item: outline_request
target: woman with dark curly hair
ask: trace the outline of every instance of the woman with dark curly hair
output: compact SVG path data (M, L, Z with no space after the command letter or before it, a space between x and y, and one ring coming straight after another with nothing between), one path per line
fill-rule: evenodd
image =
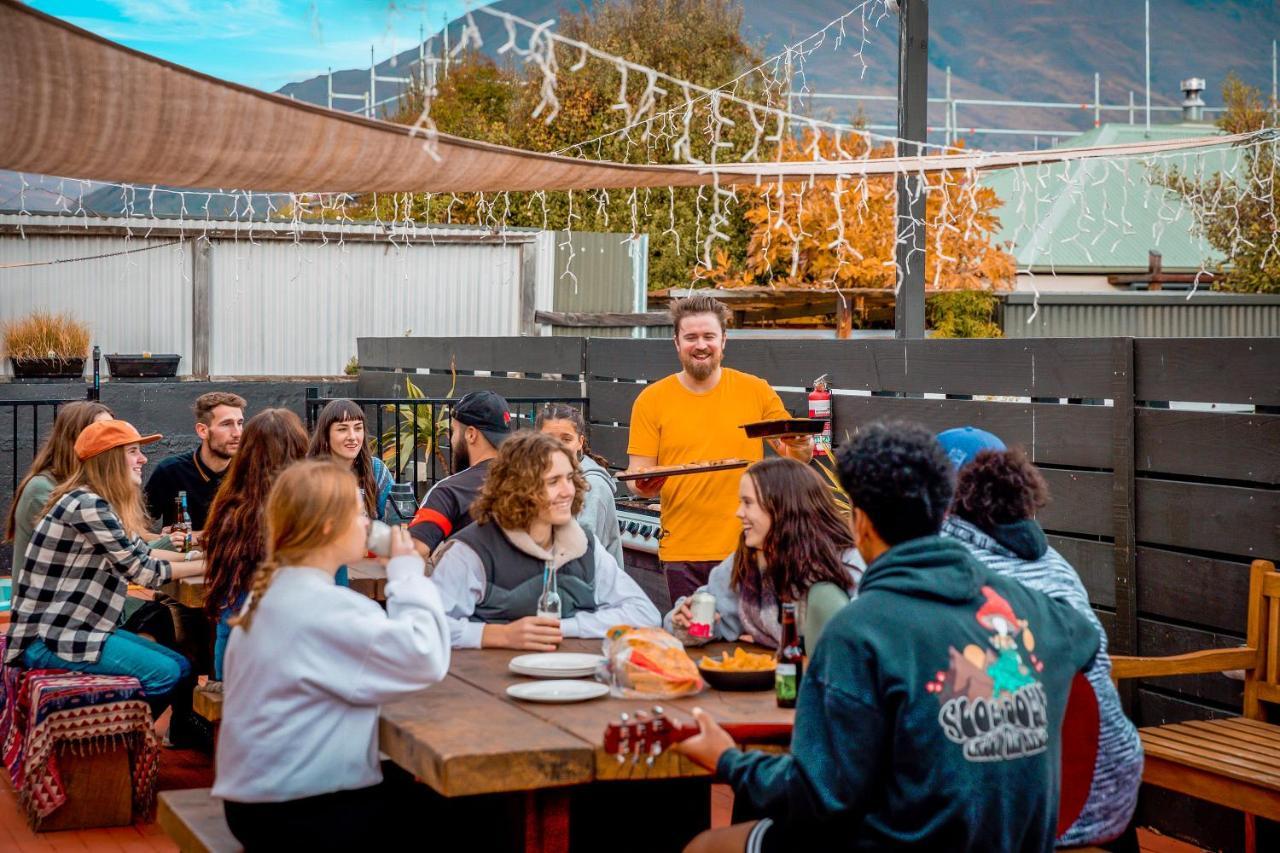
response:
M1128 826L1135 808L1142 775L1142 746L1135 726L1125 715L1112 679L1105 631L1090 606L1088 596L1077 572L1049 543L1035 516L1049 501L1049 489L1042 475L1021 450L1008 448L994 435L970 428L956 428L937 436L959 470L955 498L942 534L960 542L985 566L1030 588L1069 605L1088 620L1098 634L1100 645L1096 658L1083 672L1095 692L1100 718L1099 744L1092 785L1084 808L1072 825L1057 839L1058 846L1095 846L1119 837Z
M841 515L828 487L814 470L790 458L771 458L753 464L741 476L737 516L743 527L736 552L712 569L705 589L716 598L716 619L710 636L699 639L688 634L692 616L688 598L677 599L663 626L689 646L715 641L749 641L776 648L780 640L779 602L796 601L800 628L807 649L811 655L826 622L848 603L866 566L854 543L847 518Z
M574 454L552 436L524 431L503 442L471 511L476 522L459 531L433 555L434 580L443 598L454 648L494 647L553 652L563 638L600 637L614 624L657 625L660 617L652 603L601 544L574 520L582 506L586 484ZM554 578L561 601L560 620L536 616L537 604L546 576Z

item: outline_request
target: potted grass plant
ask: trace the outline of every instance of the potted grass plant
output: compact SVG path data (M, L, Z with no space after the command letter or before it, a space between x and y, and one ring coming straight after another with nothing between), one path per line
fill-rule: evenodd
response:
M38 311L18 320L3 323L0 330L5 355L10 359L15 377L22 378L79 378L83 375L85 360L88 354L91 334L89 326L68 313Z

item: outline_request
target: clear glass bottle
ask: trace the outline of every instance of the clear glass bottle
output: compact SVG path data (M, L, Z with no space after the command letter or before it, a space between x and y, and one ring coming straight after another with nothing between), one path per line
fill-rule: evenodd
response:
M557 571L549 561L544 566L544 585L536 605L536 615L540 618L546 618L558 620L561 618L561 599L558 593L556 576Z
M367 495L366 491L363 487L359 487L359 500L360 512L363 517L369 518L368 508L367 507Z

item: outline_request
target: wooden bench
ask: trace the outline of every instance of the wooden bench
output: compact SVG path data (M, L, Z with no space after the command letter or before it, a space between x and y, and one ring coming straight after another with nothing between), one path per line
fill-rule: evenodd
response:
M211 796L211 788L164 791L159 796L157 820L161 827L174 842L182 853L238 853L244 849L231 833L226 821L221 800Z
M1145 678L1245 670L1243 717L1170 724L1139 729L1145 753L1143 782L1246 813L1245 841L1248 852L1256 851L1255 815L1280 822L1280 726L1266 721L1263 704L1280 703L1280 575L1271 561L1255 560L1251 567L1247 617L1247 644L1241 648L1208 650L1161 658L1113 656L1113 679Z

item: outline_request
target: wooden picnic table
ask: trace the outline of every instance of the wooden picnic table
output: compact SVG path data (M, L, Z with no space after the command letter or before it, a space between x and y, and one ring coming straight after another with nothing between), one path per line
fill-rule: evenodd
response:
M710 811L710 774L675 752L664 753L651 765L619 760L603 751L604 727L624 712L634 713L660 704L670 716L691 720L690 709L699 705L724 722L791 723L795 711L777 708L773 691L725 692L708 689L694 696L661 701L606 698L570 704L524 703L506 696L506 687L528 680L508 671L509 660L522 653L510 650L454 650L448 677L433 688L382 709L379 748L400 766L446 797L518 792L525 794L525 850L560 853L569 849L570 813L578 817L615 808L623 808L624 843L615 828L609 849L669 849L675 841L680 847L708 824ZM560 650L599 653L601 640L565 640ZM733 647L729 644L716 644L691 652L694 659ZM636 818L652 813L650 821Z
M352 589L372 599L379 601L385 600L386 571L384 566L376 560L366 558L348 567L349 582ZM185 607L200 608L204 606L206 595L206 585L204 576L196 576L169 581L159 589Z

